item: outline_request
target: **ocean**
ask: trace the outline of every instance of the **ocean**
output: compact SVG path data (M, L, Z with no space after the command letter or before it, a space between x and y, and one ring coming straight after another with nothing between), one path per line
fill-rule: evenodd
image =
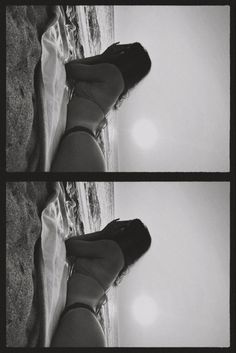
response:
M94 232L100 230L107 225L110 221L114 219L114 182L66 182L67 199L66 203L70 229L70 236L79 235ZM109 347L119 347L118 332L117 301L117 293L115 289L111 288L108 293L108 302L104 306L101 313L100 320L103 327L107 345Z

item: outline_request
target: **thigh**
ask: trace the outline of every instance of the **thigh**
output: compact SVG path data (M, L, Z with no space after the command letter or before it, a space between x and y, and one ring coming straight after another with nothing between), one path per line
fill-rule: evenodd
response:
M64 347L106 347L105 337L101 326L99 322L95 316L88 310L83 308L79 308L67 312L60 322L58 327L54 335L51 346Z
M91 136L85 132L76 132L68 135L62 140L58 149L52 165L52 171L61 172L102 172L106 169L104 157L102 152L96 140Z

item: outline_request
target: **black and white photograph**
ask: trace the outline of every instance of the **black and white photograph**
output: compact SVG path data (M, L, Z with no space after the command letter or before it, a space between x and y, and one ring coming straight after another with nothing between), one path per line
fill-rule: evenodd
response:
M7 121L6 158L7 171L76 172L224 172L229 172L230 94L230 6L32 6L9 6L6 13L7 77Z
M36 182L12 182L7 184L7 343L8 347L166 347L229 347L229 263L229 182L58 182L54 183Z
M129 3L125 4L25 5L5 5L2 12L6 51L6 61L6 77L5 119L1 130L3 138L2 198L7 201L2 210L1 282L3 287L1 322L1 348L140 348L170 349L177 352L235 352L235 272L233 268L235 257L235 183L234 142L235 36L233 9L231 1L164 2L158 5Z

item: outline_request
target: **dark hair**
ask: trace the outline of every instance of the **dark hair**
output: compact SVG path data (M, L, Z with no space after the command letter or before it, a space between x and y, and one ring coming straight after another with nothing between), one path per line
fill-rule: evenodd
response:
M127 95L130 89L134 88L136 84L140 82L149 72L151 68L151 61L147 51L143 47L140 43L136 42L135 43L122 45L117 45L117 43L110 45L102 54L95 56L87 58L81 59L81 63L82 62L89 65L95 65L99 63L109 63L115 65L119 70L122 75L124 82L124 88L113 107L114 109L118 108L123 100Z
M116 222L120 222L115 220L109 223L102 231L95 234L89 235L90 240L107 239L114 240L118 244L122 251L124 258L125 263L114 282L115 287L118 283L119 284L124 274L126 273L130 266L134 264L149 248L151 244L151 237L147 227L142 223L140 219L133 219L135 220L125 221L126 225L118 230L114 231L114 226L116 226ZM123 224L123 221L119 223Z
M128 93L130 89L134 88L136 84L140 82L149 72L151 67L151 61L147 51L143 47L140 43L136 42L126 46L126 48L116 55L108 54L101 56L104 58L104 62L110 63L115 65L120 71L123 77L124 83L124 89L118 98L113 108L116 109L120 106L121 102Z
M119 273L114 283L115 286L119 284L123 276L127 271L131 265L132 265L150 248L151 242L151 237L147 227L138 219L134 219L124 231L120 232L119 236L114 239L120 247L123 253L125 264L121 271Z

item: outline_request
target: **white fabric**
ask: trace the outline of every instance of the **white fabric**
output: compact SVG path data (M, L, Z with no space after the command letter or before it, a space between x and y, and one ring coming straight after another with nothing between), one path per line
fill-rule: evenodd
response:
M43 171L50 171L52 161L60 140L65 130L66 123L67 107L69 96L68 88L66 82L65 62L69 59L68 43L64 15L59 5L55 7L55 17L41 38L42 51L41 62L41 76L40 89L42 106L43 136L44 152ZM43 284L43 301L44 305L43 312L43 347L49 347L51 342L52 336L65 305L66 297L68 272L68 266L66 262L66 251L64 242L69 230L65 207L65 201L63 192L60 183L56 183L56 189L54 194L43 211L41 217L42 224L41 241L41 257L40 262Z
M44 310L45 312L43 316L45 322L43 323L44 331L44 338L43 347L49 347L55 329L61 314L65 306L66 299L68 272L68 266L66 260L65 238L68 234L69 230L65 207L65 199L61 184L57 182L55 193L43 211L41 217L42 224L41 241L41 250L42 255L41 264L41 272L43 275L43 292Z
M65 63L68 58L68 41L66 33L64 14L62 12L59 6L57 6L56 11L57 16L42 36L41 41L42 48L41 65L42 80L41 85L42 115L44 130L44 154L43 171L49 171L51 166L52 161L60 140L65 130L67 110L67 104L69 100L69 96L68 89L66 85L66 80Z

